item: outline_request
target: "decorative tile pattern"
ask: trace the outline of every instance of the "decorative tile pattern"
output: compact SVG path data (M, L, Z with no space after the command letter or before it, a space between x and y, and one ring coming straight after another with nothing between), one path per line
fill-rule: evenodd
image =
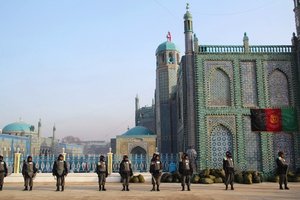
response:
M269 76L268 87L269 85L269 91L270 105L273 106L288 106L289 104L289 91L288 82L287 78L285 74L279 70L274 70Z
M244 126L245 142L246 154L246 158L245 156L247 168L249 170L256 170L260 171L261 169L261 161L262 163L261 156L261 150L260 145L261 147L260 137L260 133L251 131L251 121L250 116L244 116L243 120Z
M255 62L242 62L240 63L241 71L241 76L242 94L243 106L246 107L256 107L258 102L257 95L257 88L256 73L256 69Z
M211 167L214 168L222 168L223 164L223 159L226 154L226 151L229 151L233 153L232 151L233 149L232 135L229 130L225 127L221 125L217 125L212 131L211 136Z
M274 147L274 155L276 159L278 156L278 152L280 151L284 152L286 161L289 163L290 167L294 166L294 159L293 142L293 138L292 134L283 132L282 132L275 134L273 139L275 140L273 141Z

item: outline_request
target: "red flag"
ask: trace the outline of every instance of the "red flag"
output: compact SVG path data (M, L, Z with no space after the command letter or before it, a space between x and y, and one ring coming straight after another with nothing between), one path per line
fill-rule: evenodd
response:
M265 109L266 119L266 130L269 131L273 132L282 131L282 124L281 109Z

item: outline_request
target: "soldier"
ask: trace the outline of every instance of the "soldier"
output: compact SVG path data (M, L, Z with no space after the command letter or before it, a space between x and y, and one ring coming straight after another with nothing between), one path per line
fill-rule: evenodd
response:
M162 173L162 164L160 160L160 156L156 154L154 158L152 159L151 160L150 168L150 172L152 175L152 183L153 187L151 191L155 191L155 184L157 187L157 191L160 191L159 186L160 186L160 182Z
M126 191L129 191L129 180L130 178L133 174L131 166L131 164L130 160L129 160L127 155L125 155L124 154L123 159L120 164L119 171L120 176L121 174L121 178L123 186L122 192L123 191L125 191L125 187L126 187Z
M287 179L288 165L285 160L284 157L284 153L280 151L279 153L278 151L278 158L276 160L277 167L277 171L279 176L279 187L280 185L279 189L282 190L283 190L282 184L284 184L286 190L290 190L289 189L287 186Z
M61 191L64 191L65 181L65 176L67 176L68 172L67 164L65 160L64 162L64 157L61 153L58 157L58 159L54 162L53 167L52 173L54 177L55 175L57 180L56 187L57 185L57 187L56 191L60 191L60 185L61 187Z
M3 162L3 155L0 155L0 190L1 192L3 188L4 178L5 177L6 177L8 173L7 166L5 162L4 160Z
M226 154L226 156L223 160L223 168L225 172L225 179L226 191L228 188L228 184L232 185L231 186L231 190L234 190L233 184L234 178L234 165L231 152L227 151Z
M185 189L185 183L187 186L187 190L190 191L191 177L191 176L193 173L193 169L191 163L187 154L185 152L182 157L182 161L179 162L179 172L181 175L181 179L182 191L186 190Z
M100 157L100 161L97 163L96 172L98 175L99 191L106 191L105 186L106 178L108 175L108 170L107 165L105 161L105 158L102 154Z
M33 180L36 175L37 171L36 164L32 161L32 157L30 156L28 156L27 159L27 161L23 163L22 172L22 174L24 178L24 185L25 187L23 191L27 191L28 190L28 186L30 187L29 190L30 191L32 190L33 186Z

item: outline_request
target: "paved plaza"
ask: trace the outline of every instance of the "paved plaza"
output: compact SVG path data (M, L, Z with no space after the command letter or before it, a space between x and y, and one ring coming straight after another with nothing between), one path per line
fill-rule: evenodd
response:
M96 183L67 183L66 188L64 192L55 192L55 185L52 183L34 183L34 191L22 191L23 188L22 183L8 183L4 185L4 190L0 192L0 200L43 200L41 199L49 200L72 200L83 199L87 200L102 199L151 199L155 200L162 199L181 199L187 200L191 199L212 200L239 200L243 199L250 200L274 200L278 199L283 200L296 199L300 199L300 183L289 183L290 190L278 190L278 183L267 183L247 185L243 184L235 184L235 191L230 190L226 191L223 184L213 184L209 185L199 184L193 184L190 192L186 191L180 191L181 187L179 183L162 183L160 192L151 192L152 185L148 183L141 184L141 183L130 185L130 191L121 191L121 184L117 183L107 183L107 191L97 191L98 187Z

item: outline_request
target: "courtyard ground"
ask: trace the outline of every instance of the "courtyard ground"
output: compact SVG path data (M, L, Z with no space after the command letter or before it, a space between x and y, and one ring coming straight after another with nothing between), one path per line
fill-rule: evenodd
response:
M181 187L179 183L162 183L160 192L155 191L151 192L152 185L148 183L131 184L129 192L125 191L121 191L121 183L107 183L106 187L108 191L97 191L98 185L95 183L74 183L66 182L65 192L55 192L55 185L52 183L35 183L34 186L33 191L22 191L23 187L23 183L6 183L4 186L3 191L0 191L0 200L61 200L74 200L83 199L87 200L102 199L107 199L111 200L118 199L151 199L155 200L164 199L177 199L188 200L192 199L211 200L262 200L260 199L269 200L279 200L300 199L300 183L289 183L290 190L278 190L278 183L265 183L248 185L242 184L235 184L235 190L231 191L231 190L226 191L223 184L213 184L209 185L199 184L193 184L191 187L191 191L181 191Z

